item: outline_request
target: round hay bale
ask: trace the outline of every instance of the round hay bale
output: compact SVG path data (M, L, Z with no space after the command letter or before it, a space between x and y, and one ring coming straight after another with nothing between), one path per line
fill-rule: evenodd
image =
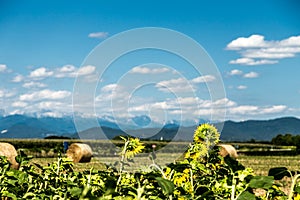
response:
M11 167L15 169L18 169L19 167L19 163L16 162L15 157L18 155L16 150L14 146L9 143L1 142L0 143L0 156L4 156L8 158L6 159L11 163Z
M219 153L222 157L226 157L228 154L231 158L235 158L235 160L238 156L236 149L231 145L225 144L218 144L217 146L221 147L219 149Z
M91 158L93 155L91 147L89 145L81 143L74 143L70 145L66 153L67 157L71 159L72 161L76 163L81 162L90 162Z

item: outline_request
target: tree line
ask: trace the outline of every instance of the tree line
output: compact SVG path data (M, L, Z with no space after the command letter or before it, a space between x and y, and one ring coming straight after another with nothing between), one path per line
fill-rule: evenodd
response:
M296 146L298 151L300 148L300 135L284 134L285 135L280 134L278 135L271 140L271 143L275 145L281 145L292 146Z

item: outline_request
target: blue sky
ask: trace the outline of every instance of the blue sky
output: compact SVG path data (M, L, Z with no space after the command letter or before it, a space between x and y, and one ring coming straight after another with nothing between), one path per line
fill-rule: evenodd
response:
M298 11L300 4L296 1L162 1L30 1L1 1L0 7L0 109L6 114L25 114L43 116L56 116L73 115L72 101L76 77L87 81L87 88L90 82L97 83L97 88L91 88L94 93L94 104L92 108L79 110L77 114L83 116L113 117L127 120L136 115L149 115L155 124L174 119L195 122L198 118L208 119L226 110L225 119L239 120L254 119L266 119L284 116L293 116L300 117L300 67L300 15ZM212 100L207 84L215 82L216 78L213 74L198 74L189 63L169 53L156 50L144 50L130 53L113 62L102 78L97 73L98 66L84 64L85 59L95 47L121 32L142 27L159 27L173 30L186 35L200 44L210 56L219 71L224 84L226 97ZM142 86L131 93L121 79L129 74L137 80L152 77L154 83ZM180 77L191 84L191 93L182 93L185 84ZM126 104L120 103L120 99L127 99ZM164 84L165 89L161 87L160 83Z

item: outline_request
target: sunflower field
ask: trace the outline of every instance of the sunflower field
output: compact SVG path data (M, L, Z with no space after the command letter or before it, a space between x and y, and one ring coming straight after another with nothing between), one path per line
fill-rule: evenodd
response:
M45 166L29 162L31 159L22 152L15 158L20 165L18 170L10 168L10 164L5 157L0 157L0 199L47 199L51 200L70 199L97 199L101 200L110 199L118 200L125 199L134 199L138 200L157 199L168 200L178 199L182 200L187 199L224 199L237 200L272 199L300 199L300 185L297 181L298 177L297 173L288 172L285 168L274 168L268 176L256 176L251 168L246 168L236 160L228 156L224 158L218 154L219 150L216 145L219 141L220 134L214 126L207 124L203 124L196 129L194 135L194 140L189 146L184 156L179 160L165 166L158 165L155 161L155 152L151 153L150 157L152 164L145 169L133 172L124 170L126 166L132 162L132 158L145 150L144 144L137 138L127 138L123 137L124 142L119 155L120 159L116 165L111 166L106 166L106 170L96 170L92 169L78 172L74 168L73 162L61 156L56 161ZM274 181L285 176L291 177L291 185L288 193L284 193L276 181Z

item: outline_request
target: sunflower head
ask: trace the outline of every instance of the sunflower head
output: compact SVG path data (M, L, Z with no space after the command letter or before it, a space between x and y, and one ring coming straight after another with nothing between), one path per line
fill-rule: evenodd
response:
M206 147L210 147L218 143L219 142L220 134L216 128L212 125L208 124L203 124L199 126L198 126L194 133L194 142L197 144L202 143L204 143L208 146Z
M143 143L141 142L140 142L139 138L128 138L126 142L124 143L127 144L123 147L125 148L123 152L125 152L125 157L127 158L131 158L135 156L137 154L142 152L142 151L145 147Z
M189 158L193 160L198 160L208 155L210 149L219 142L219 139L220 135L216 128L213 126L209 124L203 124L199 126L198 126L194 133L194 141L190 146L186 154L185 153L185 158Z

